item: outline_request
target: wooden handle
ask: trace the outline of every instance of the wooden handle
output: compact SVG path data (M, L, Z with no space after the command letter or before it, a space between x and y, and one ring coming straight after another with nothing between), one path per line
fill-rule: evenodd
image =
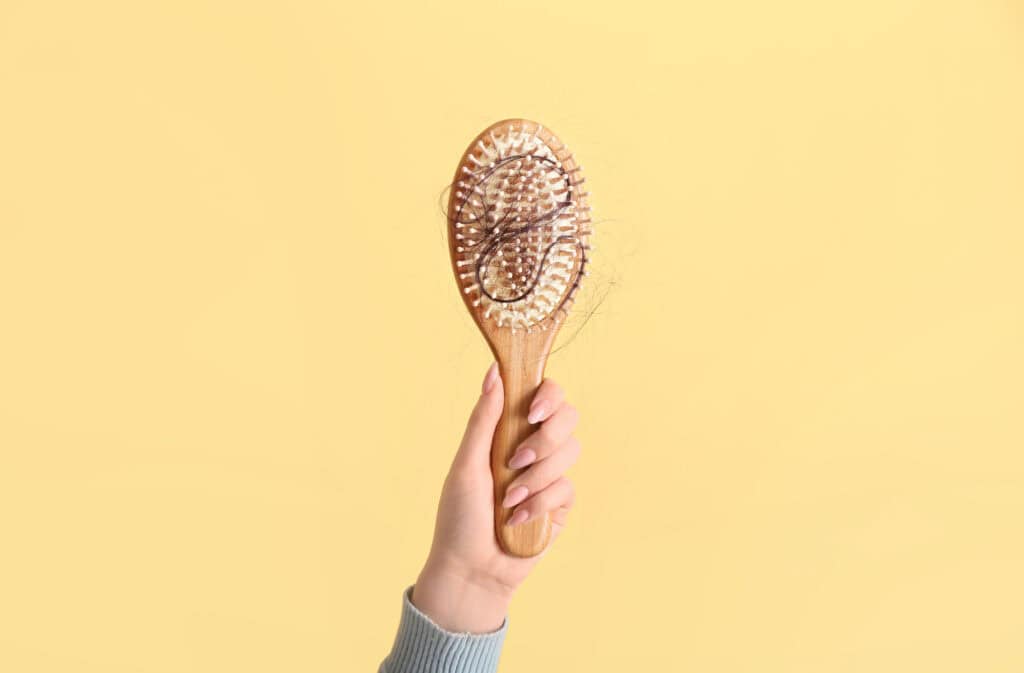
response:
M494 486L495 532L500 545L506 553L519 557L532 557L543 551L549 540L551 533L550 516L546 513L523 524L511 527L506 524L514 508L503 508L502 504L508 484L526 468L513 470L508 467L508 462L517 447L538 427L527 422L528 409L543 378L543 361L538 368L534 362L532 367L513 366L507 369L499 363L504 390L504 408L495 432L491 452L491 464Z

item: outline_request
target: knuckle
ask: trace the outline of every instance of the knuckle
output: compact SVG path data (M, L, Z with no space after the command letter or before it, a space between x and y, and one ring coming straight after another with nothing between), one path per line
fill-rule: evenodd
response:
M528 493L530 497L535 496L540 490L540 486L541 482L536 472L531 472L522 476L514 485L526 487Z
M545 377L543 381L543 385L547 388L553 390L558 390L560 387L558 383L554 379L549 377Z
M570 427L574 427L577 425L579 418L579 413L577 409L573 404L567 402L562 405L560 413L565 424Z
M542 425L540 430L537 431L538 439L540 439L541 450L551 454L551 445L554 443L556 431L551 425L546 423L547 424Z
M530 494L536 493L543 481L543 476L540 465L532 465L510 483L508 488L514 488L518 486L525 486Z
M545 450L550 453L552 449L552 444L557 442L558 428L554 424L547 422L541 426L537 432L538 437L541 443L545 445Z
M543 493L553 482L556 477L543 471L539 471L533 475L529 485L530 492L537 494Z

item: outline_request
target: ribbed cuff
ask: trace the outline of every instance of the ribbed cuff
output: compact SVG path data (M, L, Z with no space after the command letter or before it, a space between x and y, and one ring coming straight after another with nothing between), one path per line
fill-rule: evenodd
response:
M408 587L403 594L403 607L398 632L391 652L381 667L381 673L495 673L508 625L507 617L498 631L483 634L451 633L439 627L413 605L410 599L412 587Z

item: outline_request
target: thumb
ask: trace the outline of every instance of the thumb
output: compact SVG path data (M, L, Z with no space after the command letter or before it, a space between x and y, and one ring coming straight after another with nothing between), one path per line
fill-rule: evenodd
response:
M497 366L494 362L488 370L483 383L482 392L470 416L462 441L454 462L470 469L489 469L490 461L490 450L495 429L503 409L503 388Z

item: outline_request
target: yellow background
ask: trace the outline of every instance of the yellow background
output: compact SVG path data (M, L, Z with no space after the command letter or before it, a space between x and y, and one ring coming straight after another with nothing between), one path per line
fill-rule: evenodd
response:
M0 19L0 670L138 672L374 671L391 644L404 587L413 581L428 546L437 491L489 358L457 295L448 264L438 197L467 142L485 125L510 115L537 118L565 138L587 169L598 221L596 265L582 306L600 309L548 366L582 411L578 504L569 529L516 599L503 671L889 672L1024 671L1024 265L1024 6L1014 1L499 3L5 2Z

